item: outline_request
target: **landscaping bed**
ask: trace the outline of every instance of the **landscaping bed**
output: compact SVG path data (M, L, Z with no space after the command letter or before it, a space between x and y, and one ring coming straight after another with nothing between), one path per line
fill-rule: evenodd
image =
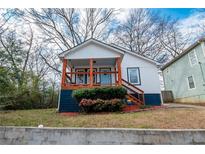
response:
M72 96L72 97L76 99L80 108L80 112L86 113L105 112L118 112L123 110L123 108L126 104L126 98L127 90L124 88L120 86L116 87L103 87L84 89L78 89L73 91Z

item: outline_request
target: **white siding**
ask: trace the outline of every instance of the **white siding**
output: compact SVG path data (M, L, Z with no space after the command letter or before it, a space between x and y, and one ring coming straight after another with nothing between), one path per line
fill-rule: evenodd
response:
M106 47L97 46L94 44L89 44L89 45L79 49L77 49L74 51L69 53L65 58L70 59L80 59L97 58L111 58L118 57L122 56L122 54L115 51L110 50L106 49Z
M160 84L157 66L153 63L149 61L139 57L126 53L124 55L106 47L93 43L88 45L80 48L78 48L71 52L65 57L68 59L76 59L101 58L109 58L122 57L122 65L121 63L122 69L122 78L128 81L127 76L127 68L130 67L139 67L140 71L140 73L141 85L137 85L137 87L141 88L146 93L160 93ZM111 67L113 72L114 71L113 66L108 65L110 66L102 65L104 66L94 66L94 68L98 68L98 72L100 67ZM81 68L85 67L89 68L89 66L77 66ZM112 81L114 84L114 73L112 76ZM99 83L100 79L99 76L98 74L97 80ZM73 77L73 81L75 81L74 75Z
M127 77L127 68L130 67L139 67L140 71L141 85L137 85L137 87L141 88L146 93L160 93L160 84L158 72L157 66L155 65L154 64L142 59L135 56L129 55L131 54L126 53L123 58L122 63L122 78L126 80L128 80Z

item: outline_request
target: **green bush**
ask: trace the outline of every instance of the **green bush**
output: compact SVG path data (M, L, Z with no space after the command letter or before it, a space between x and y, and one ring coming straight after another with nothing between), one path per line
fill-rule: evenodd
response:
M46 93L43 94L39 92L35 91L29 92L31 91L25 91L13 96L6 97L2 99L0 99L4 101L1 106L2 106L0 110L2 109L5 110L16 110L33 109L39 109L50 108L55 107L55 104L52 102L57 102L57 96L56 96L52 99L49 98L49 94L47 97ZM48 98L50 99L47 99Z
M120 99L103 100L101 99L94 100L88 99L82 99L79 104L81 110L79 111L88 113L93 112L112 112L121 111L123 106L124 106L124 102Z
M97 88L83 89L75 90L73 91L72 96L76 98L79 103L82 99L93 99L91 100L101 99L106 100L118 98L116 99L124 99L126 94L127 94L127 90L125 88L121 87L101 87Z

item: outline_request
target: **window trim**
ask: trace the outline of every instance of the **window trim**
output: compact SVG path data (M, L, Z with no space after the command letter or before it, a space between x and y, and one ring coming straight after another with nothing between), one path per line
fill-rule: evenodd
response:
M194 48L193 51L192 51L188 53L189 61L192 68L193 66L198 64L198 58L196 54L196 50ZM197 63L193 65L191 61L190 54L193 52L196 58Z
M195 80L193 75L191 75L187 76L187 78L188 90L192 90L196 89L196 87ZM188 78L191 77L192 76L194 84L194 88L190 88L189 82Z
M134 85L141 85L141 81L140 68L138 67L127 67L127 81ZM129 71L128 70L131 69L138 69L139 79L139 83L131 83L130 80L129 75Z

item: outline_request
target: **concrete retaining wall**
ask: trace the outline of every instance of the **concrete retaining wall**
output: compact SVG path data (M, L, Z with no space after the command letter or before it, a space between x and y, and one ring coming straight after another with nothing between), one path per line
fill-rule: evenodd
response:
M205 130L171 130L141 129L106 129L84 128L86 129L80 128L36 128L14 127L0 127L0 144L86 144L84 145L91 144L149 144L205 144Z

